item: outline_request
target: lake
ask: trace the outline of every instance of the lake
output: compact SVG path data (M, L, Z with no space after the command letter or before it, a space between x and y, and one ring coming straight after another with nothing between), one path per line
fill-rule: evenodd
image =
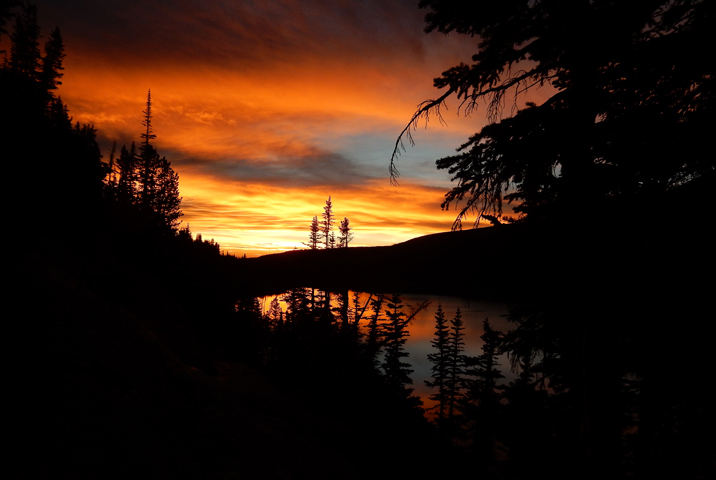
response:
M411 365L414 371L411 375L415 395L421 398L426 408L433 404L428 397L433 393L431 389L425 386L424 380L431 380L431 364L426 357L435 350L430 343L434 338L435 324L435 312L440 304L448 322L454 317L456 310L460 309L464 325L465 355L476 356L481 354L482 342L480 337L483 333L483 320L488 317L494 330L506 331L511 327L505 316L508 312L506 304L460 297L414 294L401 294L404 312L409 314L412 307L416 307L425 301L429 301L430 305L416 315L409 325L409 334L405 347L409 355L405 361ZM274 295L259 298L264 314L275 296L281 298L281 295ZM510 378L509 365L506 358L501 358L503 374ZM365 305L369 298L369 293L359 293L361 304ZM285 312L286 304L281 301L281 307ZM364 320L360 323L364 326L368 323ZM384 302L383 309L387 308ZM349 298L353 297L352 291ZM370 311L370 306L366 313Z

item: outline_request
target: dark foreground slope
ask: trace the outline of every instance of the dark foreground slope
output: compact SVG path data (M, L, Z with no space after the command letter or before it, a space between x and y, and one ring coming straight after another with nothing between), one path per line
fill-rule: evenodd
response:
M7 272L14 286L7 301L11 313L5 320L5 346L10 358L11 380L3 388L13 405L8 408L13 446L10 464L13 478L360 478L359 469L330 443L336 429L253 369L218 352L209 334L195 325L194 313L176 298L182 294L149 269L125 261L123 266L135 273L121 273L118 262L96 255L98 251L77 253L64 250L53 255L33 254L16 256Z

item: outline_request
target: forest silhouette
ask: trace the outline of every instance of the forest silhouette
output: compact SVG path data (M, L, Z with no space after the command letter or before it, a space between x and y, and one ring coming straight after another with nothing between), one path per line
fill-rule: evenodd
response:
M446 194L444 208L460 205L455 227L471 212L494 223L490 228L435 234L388 247L349 247L353 229L345 217L335 238L332 197L307 230L307 249L246 260L222 253L219 244L181 225L180 178L155 147L151 91L137 110L138 141L102 156L94 126L71 121L71 111L56 93L64 74L64 44L58 27L41 46L36 7L21 1L0 1L0 33L11 45L0 68L0 129L10 189L10 314L6 320L10 349L13 447L10 478L460 478L467 475L489 479L588 478L713 478L716 474L716 395L711 385L712 357L707 321L712 315L714 234L701 210L710 204L716 175L708 134L714 130L714 65L700 54L715 21L714 1L592 2L567 6L556 1L478 4L425 0L427 30L480 36L474 64L452 67L434 81L445 93L420 105L396 144L390 168L396 182L401 140L421 118L438 114L446 98L456 94L469 114L485 99L492 122L468 140L456 154L436 162L454 176L455 187ZM512 329L500 332L485 318L480 356L465 356L461 312L444 312L441 306L404 305L398 293L427 292L508 301ZM410 357L405 349L411 318L426 307L435 314L431 386L435 404L429 421L412 388ZM502 119L505 98L549 81L558 91L542 105L531 104ZM508 382L496 365L499 354L510 358L514 374ZM502 215L503 202L516 202L515 216ZM264 311L257 297L278 294L270 306Z

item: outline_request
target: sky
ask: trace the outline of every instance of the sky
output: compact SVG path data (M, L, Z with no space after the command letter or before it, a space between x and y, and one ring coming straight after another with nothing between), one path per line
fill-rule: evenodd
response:
M179 175L184 226L220 244L223 251L248 257L305 247L313 215L320 217L329 195L338 221L348 217L355 236L351 246L390 245L422 235L450 230L457 211L442 211L440 205L451 184L449 173L435 169L435 160L455 153L455 149L485 124L484 109L466 118L454 98L443 113L447 126L435 120L414 131L415 147L408 146L397 162L401 173L398 186L391 186L387 167L397 138L420 102L440 95L431 83L442 71L461 62L469 63L478 41L471 37L423 32L425 11L417 8L417 0L288 0L191 2L186 0L37 0L38 19L45 37L58 25L65 43L64 78L58 91L74 120L95 125L106 162L113 142L120 146L140 141L142 114L151 88L155 146Z

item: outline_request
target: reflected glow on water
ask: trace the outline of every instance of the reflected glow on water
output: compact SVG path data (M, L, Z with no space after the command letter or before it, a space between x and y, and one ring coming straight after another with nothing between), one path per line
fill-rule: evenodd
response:
M430 302L429 306L414 317L408 328L409 334L405 347L409 355L405 361L411 364L414 394L422 399L426 409L433 405L429 398L433 391L425 385L425 380L431 380L431 365L428 359L428 354L433 353L434 349L430 343L434 336L435 326L435 312L440 304L449 323L459 307L464 325L465 354L471 356L481 355L482 342L480 337L483 333L483 319L488 318L494 329L505 332L511 327L506 318L507 306L501 303L447 296L408 294L401 294L403 310L408 315L421 304L426 301ZM282 295L261 297L262 312L266 313L273 298L278 297L283 310L286 311L286 304L280 300ZM506 358L502 358L503 373L509 378L509 365ZM363 307L371 296L367 293L358 293ZM369 305L360 324L365 328L368 322L365 318L372 312ZM387 308L387 296L382 309ZM354 292L350 292L351 303Z

